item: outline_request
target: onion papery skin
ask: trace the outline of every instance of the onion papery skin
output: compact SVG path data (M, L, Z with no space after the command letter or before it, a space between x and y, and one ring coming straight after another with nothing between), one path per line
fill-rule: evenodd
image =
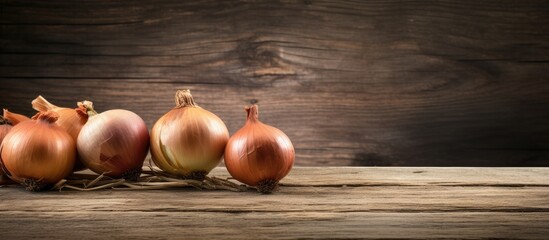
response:
M8 124L4 124L0 125L0 143L2 142L4 138L13 127L12 125Z
M87 109L81 105L77 109L59 107L50 103L46 99L41 96L38 97L32 101L32 105L35 110L40 111L46 111L50 110L55 112L59 114L59 118L56 122L56 124L66 130L71 136L76 143L80 131L87 121L88 120ZM80 159L80 158L77 154L77 160L74 166L73 171L78 171L83 170L86 168Z
M37 120L27 121L21 122L17 125L13 127L3 140L1 148L1 159L4 171L13 180L19 183L26 185L29 190L42 190L47 186L54 184L58 182L70 174L76 158L76 146L74 140L65 130L53 123L58 117L56 113L52 112L46 112L46 117L39 116Z
M214 114L196 105L188 90L183 90L176 93L176 107L161 117L155 124L151 132L151 153L153 161L158 167L167 172L182 178L201 179L220 163L226 145L229 138L228 130L222 120Z
M76 141L80 132L81 128L87 123L88 117L86 113L82 111L78 111L74 109L66 108L61 108L53 111L57 112L60 116L59 120L56 123L67 131L73 138Z
M263 193L269 193L275 189L279 181L289 173L293 165L295 158L295 150L289 138L280 130L274 127L264 124L258 120L258 115L257 104L246 108L248 115L245 125L230 138L225 150L224 160L227 169L233 178L248 185L258 187L258 190Z
M0 144L9 131L13 128L13 126L9 120L4 118L3 116L0 116ZM1 174L1 170L0 172Z
M3 118L3 116L0 116L0 143L1 145L2 141L4 138L13 127L11 123L8 119ZM5 175L3 170L0 169L0 185L2 185L10 182L9 178Z
M87 122L82 128L78 137L77 144L78 153L84 165L94 172L116 178L125 178L135 180L139 175L145 158L148 152L149 142L149 134L145 122L136 114L130 111L119 109L114 109L95 115L89 114L90 116Z
M21 122L31 120L29 117L19 114L8 111L10 110L4 109L3 110L3 117L8 120L10 121L11 125L15 126Z

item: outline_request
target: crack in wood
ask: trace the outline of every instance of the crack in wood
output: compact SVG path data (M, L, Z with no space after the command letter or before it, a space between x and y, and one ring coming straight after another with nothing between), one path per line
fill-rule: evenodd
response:
M549 213L549 208L507 208L495 209L471 208L461 207L463 208L449 209L438 209L434 208L428 209L379 209L357 210L342 210L338 209L314 210L277 210L255 209L193 209L157 208L142 210L119 210L113 209L109 210L101 209L85 210L84 212L113 212L136 213L142 212L147 213L151 212L156 213L193 213L197 212L214 213L245 214L243 213L321 213L325 212L334 213L449 213L453 212L466 213ZM40 210L12 210L0 209L0 212L11 214L17 214L18 212L27 213L60 213L83 212L82 210L60 210L56 211Z

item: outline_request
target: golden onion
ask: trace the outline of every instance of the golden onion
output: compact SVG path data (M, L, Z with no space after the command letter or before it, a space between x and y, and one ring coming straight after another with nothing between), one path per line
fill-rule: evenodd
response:
M70 135L63 129L55 124L58 118L58 114L52 111L38 113L32 120L21 122L10 130L3 140L0 153L3 169L10 178L26 186L29 190L33 191L42 190L51 185L56 183L64 178L71 173L76 157L76 146L74 141Z
M196 105L192 96L189 90L178 90L175 97L176 107L171 110L161 117L155 124L151 132L151 153L154 163L163 170L171 174L184 178L201 179L220 163L227 142L229 138L228 130L222 120L214 114Z

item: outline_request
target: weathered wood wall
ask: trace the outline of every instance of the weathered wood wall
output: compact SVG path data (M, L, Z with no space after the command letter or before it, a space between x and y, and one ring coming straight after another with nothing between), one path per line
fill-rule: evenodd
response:
M233 134L244 122L243 106L258 101L262 120L285 131L295 144L298 165L394 165L549 166L549 1L543 1L308 1L35 1L1 0L0 75L0 106L14 111L31 115L30 101L39 94L60 105L73 106L76 100L93 99L98 110L125 108L140 114L151 128L155 120L172 107L174 89L190 88L199 104L219 115Z

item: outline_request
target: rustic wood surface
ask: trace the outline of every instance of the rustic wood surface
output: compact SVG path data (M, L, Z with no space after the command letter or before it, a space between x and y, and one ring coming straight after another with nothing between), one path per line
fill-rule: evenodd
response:
M280 191L270 195L262 195L256 192L203 191L188 189L137 191L107 190L96 192L78 192L69 190L60 192L30 193L19 187L0 188L0 232L3 239L26 239L30 238L51 239L169 239L174 238L197 239L313 239L323 238L334 239L372 238L415 239L493 238L502 239L547 239L549 216L549 168L437 168L433 167L407 168L366 167L358 168L310 168L296 167L284 181ZM210 175L228 177L225 168L217 168Z
M149 127L173 105L173 94L176 89L191 88L199 104L219 115L233 134L244 122L243 105L257 102L260 106L261 119L285 131L296 145L297 165L378 165L501 166L549 166L549 12L549 2L544 0L428 1L205 1L162 0L158 1L48 1L2 0L0 10L0 107L31 115L30 101L40 93L58 105L72 106L80 99L94 100L98 110L124 108L134 111L144 118Z

